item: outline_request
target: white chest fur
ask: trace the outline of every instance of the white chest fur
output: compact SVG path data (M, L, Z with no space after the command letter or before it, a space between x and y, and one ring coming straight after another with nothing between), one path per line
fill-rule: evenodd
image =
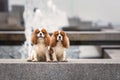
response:
M45 54L45 53L47 49L46 45L45 47L44 39L38 39L37 42L37 44L33 46L34 48L34 49L38 55L42 55Z
M62 42L57 42L56 46L54 48L55 54L59 56L62 55L63 55L63 54L65 50L65 49L61 43Z

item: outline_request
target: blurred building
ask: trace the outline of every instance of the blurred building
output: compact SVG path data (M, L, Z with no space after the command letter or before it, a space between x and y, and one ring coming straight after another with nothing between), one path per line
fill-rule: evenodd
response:
M14 41L14 39L13 35L14 35L18 32L20 31L24 31L24 23L22 15L23 15L24 7L25 6L14 5L13 4L12 9L10 12L8 9L8 0L0 0L0 33L1 31L4 32L0 34L0 44L6 43L5 44L9 43L9 39L10 41ZM15 34L12 35L8 37L9 32L7 31L11 31ZM10 44L15 44L17 43L10 42ZM20 38L24 38L24 33L23 36ZM16 38L18 37L16 36L15 36ZM18 40L19 42L19 37Z
M68 18L69 26L65 26L61 29L68 31L100 31L104 29L112 29L113 27L112 23L108 23L107 25L101 25L97 23L93 23L92 21L85 21L80 19L80 17L76 16L78 17L72 17Z
M0 12L8 12L8 0L0 0Z
M0 0L0 30L23 30L23 19L22 15L24 10L24 6L14 5L12 7L12 11L9 12L8 9L8 0Z
M78 17L74 17L68 18L69 24L71 26L79 26L81 28L86 28L84 29L92 27L92 21L83 21L77 16Z

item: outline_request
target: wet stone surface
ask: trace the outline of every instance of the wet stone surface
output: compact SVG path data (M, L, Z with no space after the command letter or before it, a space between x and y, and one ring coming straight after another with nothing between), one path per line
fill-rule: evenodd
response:
M22 59L20 58L24 59L27 58L28 55L27 52L28 51L27 46L23 46L25 45L21 46L0 46L0 58L13 59ZM69 58L78 59L79 57L79 47L77 46L72 46L68 49L67 50L67 58Z
M18 59L27 57L27 48L23 46L0 46L0 58L4 58L9 59L9 58L14 59Z

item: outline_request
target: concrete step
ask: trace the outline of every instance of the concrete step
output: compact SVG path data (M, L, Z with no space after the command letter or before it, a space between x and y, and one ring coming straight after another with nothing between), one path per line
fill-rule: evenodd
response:
M120 39L119 34L120 36L120 31L109 32L99 31L76 31L78 32L74 31L67 31L67 34L70 39L71 43L70 41L71 45L120 45Z
M12 24L0 24L0 31L24 31L26 29L22 26L19 26Z
M108 54L109 57L113 59L120 59L120 49L107 49L103 51L105 52L103 53Z
M23 44L25 40L25 36L24 31L0 31L0 45L19 45Z
M80 59L68 60L68 62L55 62L57 63L51 62L26 62L26 60L20 59L0 59L0 80L120 80L120 60L118 59L113 59L115 60L109 59Z
M84 46L79 46L80 53L79 54L79 58L82 59L89 59L98 58L102 58L101 48L98 46L90 45L86 45L88 46L82 45Z
M119 38L120 32L93 32L95 31L91 32L74 32L68 31L67 34L70 39L70 44L73 45L120 45L120 36ZM25 36L24 31L0 31L0 41L7 41L6 43L9 41L13 41L14 44L15 42L16 41L20 41L24 42L25 40ZM1 45L2 43L2 42L0 43Z

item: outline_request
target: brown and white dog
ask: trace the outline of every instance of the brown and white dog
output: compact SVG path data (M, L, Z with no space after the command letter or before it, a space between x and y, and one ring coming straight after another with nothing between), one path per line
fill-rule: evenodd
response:
M28 57L28 61L35 61L33 62L40 61L50 61L49 53L48 48L48 47L50 43L50 37L46 29L37 29L33 32L32 37L32 41L33 47L31 55Z
M64 31L56 31L52 34L50 42L50 48L49 52L50 52L52 56L52 60L56 62L57 61L64 61L62 62L67 61L66 56L66 48L70 47L69 46L69 39Z

